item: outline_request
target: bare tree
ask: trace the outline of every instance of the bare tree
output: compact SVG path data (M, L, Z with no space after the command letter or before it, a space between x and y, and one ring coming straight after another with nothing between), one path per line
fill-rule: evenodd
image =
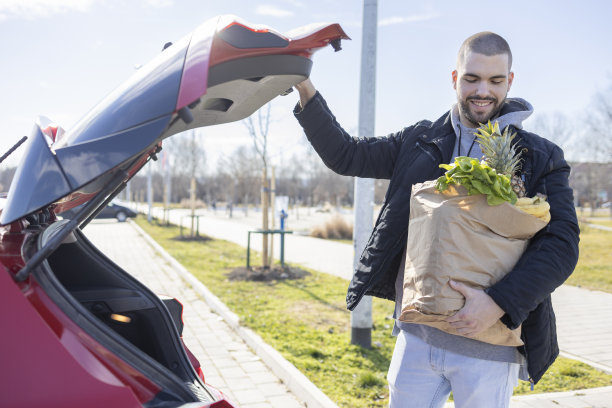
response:
M257 120L254 120L252 115L243 121L253 141L255 149L261 159L263 167L262 172L262 187L261 191L262 213L262 228L265 232L269 229L268 218L268 203L269 197L268 170L268 158L267 145L270 120L271 104L269 103L265 106L257 111ZM271 254L269 254L268 242L269 242L268 234L264 233L262 236L263 240L262 251L263 269L269 269L271 262Z
M578 135L576 135L573 123L566 115L560 112L555 112L553 113L549 113L541 114L535 117L532 126L534 132L547 139L555 143L564 149L567 150Z
M584 162L580 163L572 163L572 171L570 177L570 185L574 191L576 203L582 209L581 214L582 215L585 207L590 208L592 216L594 214L594 210L603 204L606 200L609 201L612 196L612 180L609 176L612 167L612 163L603 163Z
M205 152L201 142L201 136L195 128L177 135L169 149L173 158L172 163L174 168L178 174L185 175L189 177L189 191L191 214L191 226L190 233L191 237L195 237L195 212L197 192L197 178L203 175L205 168Z
M597 93L594 97L590 107L587 113L586 125L587 130L585 140L594 161L605 163L612 163L612 80L607 88Z
M267 170L268 163L267 140L270 122L271 103L269 103L257 111L257 120L253 120L253 115L243 120L243 122L247 129L253 141L255 150L261 158L264 170Z
M610 177L607 171L612 163L612 79L608 86L595 94L587 110L583 121L585 125L581 126L581 137L576 139L578 142L569 147L569 151L580 151L584 155L578 160L585 163L575 163L572 169L572 179L575 191L578 195L581 208L584 202L588 202L592 213L606 198L607 192L610 191Z
M307 165L304 155L293 154L290 160L286 161L279 167L276 188L279 194L288 196L290 204L294 207L296 219L300 217L296 207L302 204L309 194L307 187L308 180Z
M5 168L1 168L0 171L0 192L4 192L8 191L10 185L13 177L16 171L16 167L9 167Z
M231 199L234 202L242 204L246 215L248 215L248 206L252 200L255 200L258 192L258 181L260 177L260 168L257 154L254 149L250 149L244 146L240 146L229 158L222 158L219 163L219 174L228 174L232 181L232 189L233 193Z

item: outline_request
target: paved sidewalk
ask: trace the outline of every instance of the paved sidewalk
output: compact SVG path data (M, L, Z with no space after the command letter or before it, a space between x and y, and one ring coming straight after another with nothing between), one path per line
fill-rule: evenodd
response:
M199 359L207 382L220 390L243 408L303 408L304 406L271 371L224 320L221 316L212 312L209 306L180 276L140 235L130 223L96 220L87 226L83 231L93 243L115 262L142 282L159 295L165 295L177 298L184 306L184 341L189 348Z

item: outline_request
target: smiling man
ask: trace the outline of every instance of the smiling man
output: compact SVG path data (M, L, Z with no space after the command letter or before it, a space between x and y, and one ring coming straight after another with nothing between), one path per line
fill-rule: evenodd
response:
M503 38L491 33L479 33L467 39L463 44L459 52L457 62L457 69L452 72L453 86L457 93L460 116L463 124L470 127L478 127L479 123L484 123L498 115L502 108L515 74L511 72L512 56L509 46Z
M469 37L460 47L456 68L450 76L458 98L452 109L434 122L425 120L384 137L352 138L338 123L321 95L308 79L296 86L301 99L294 112L310 142L328 167L340 174L359 177L390 179L389 187L375 227L357 266L347 293L347 307L353 310L365 294L396 301L395 317L399 316L401 308L411 186L443 175L440 164L453 162L456 156L469 156L480 159L482 154L474 134L480 123L496 120L501 130L507 127L517 134L515 142L522 153L520 176L529 197L546 193L550 206L551 220L547 226L532 238L521 258L502 280L483 290L450 281L450 286L465 297L464 307L447 320L458 334L450 334L426 325L396 321L393 332L397 339L388 374L391 407L442 407L452 389L456 408L494 408L507 407L518 377L536 384L558 355L555 324L550 295L572 273L578 258L578 225L573 203L573 193L568 183L569 169L560 148L549 141L523 130L522 123L534 111L529 102L519 98L506 98L515 77L511 70L512 54L506 41L496 33L484 32ZM522 325L521 336L524 346L517 347L488 344L471 338L500 321L512 330ZM457 242L459 252L467 242Z

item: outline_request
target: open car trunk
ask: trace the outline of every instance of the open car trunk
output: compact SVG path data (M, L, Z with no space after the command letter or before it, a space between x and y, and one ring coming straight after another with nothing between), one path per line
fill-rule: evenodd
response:
M161 299L104 255L78 229L33 273L40 285L54 302L91 337L139 371L155 381L162 390L150 406L176 401L178 405L195 401L213 402L215 398L198 376L186 353L177 326L182 330L179 316L173 316ZM35 244L39 247L61 227L62 221L51 224ZM173 318L179 320L175 324Z
M0 355L9 375L1 390L23 406L110 406L160 408L219 408L231 406L218 391L202 382L180 338L180 320L158 297L96 249L80 230L122 190L130 179L150 160L155 160L164 139L180 132L244 119L278 95L284 94L309 76L314 52L330 45L337 51L341 40L349 38L338 24L319 24L302 27L284 35L266 26L253 26L234 16L219 16L211 19L172 45L167 44L161 52L95 106L67 132L45 118L36 121L5 201L0 199L0 269L6 270L10 292L1 298L16 310L1 309L14 314L7 337L13 346ZM31 392L32 373L23 367L35 367L40 378L53 376L41 397ZM58 221L56 214L81 206L72 218ZM14 352L22 344L29 345L30 354Z

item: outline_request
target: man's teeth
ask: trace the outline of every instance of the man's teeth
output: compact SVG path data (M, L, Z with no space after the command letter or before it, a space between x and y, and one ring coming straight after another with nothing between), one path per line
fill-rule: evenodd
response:
M484 102L476 101L471 101L478 106L485 106L491 103L490 101L482 101Z

